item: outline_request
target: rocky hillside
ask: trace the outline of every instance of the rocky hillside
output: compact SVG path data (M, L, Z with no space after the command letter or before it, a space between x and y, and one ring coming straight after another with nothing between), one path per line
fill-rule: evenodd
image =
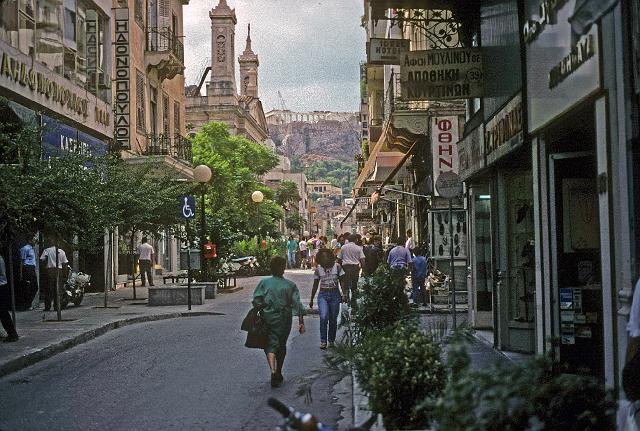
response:
M279 125L269 124L270 138L275 142L278 152L292 159L298 159L305 163L317 160L325 160L336 159L344 161L354 161L354 155L360 152L359 123L356 114L348 116L344 121L322 120L315 122L298 121Z

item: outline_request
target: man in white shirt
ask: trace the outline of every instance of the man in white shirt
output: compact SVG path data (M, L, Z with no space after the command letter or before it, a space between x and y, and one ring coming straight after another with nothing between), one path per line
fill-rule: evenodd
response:
M299 243L299 247L301 254L301 267L306 270L309 266L309 256L307 242L306 237L303 237Z
M137 253L141 276L142 286L146 286L146 279L148 276L149 285L154 287L152 271L154 258L154 250L152 246L146 241L148 241L147 237L142 237L141 244L137 248Z
M344 270L345 272L345 290L344 295L351 295L350 302L352 307L356 305L357 287L359 278L360 268L364 266L365 262L365 257L362 246L358 244L360 235L354 234L349 235L349 242L342 246L338 254L338 261Z
M66 269L69 262L65 252L61 249L54 245L52 245L44 250L39 259L44 262L46 277L45 276L46 285L44 288L44 293L45 311L50 311L52 301L53 299L54 309L58 309L58 299L56 286L59 279L63 279L66 273Z

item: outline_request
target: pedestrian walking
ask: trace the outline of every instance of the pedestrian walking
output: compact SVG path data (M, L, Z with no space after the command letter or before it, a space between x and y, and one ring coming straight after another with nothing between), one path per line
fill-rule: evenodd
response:
M301 241L299 243L299 249L301 253L301 266L304 270L305 269L309 268L309 254L306 237L303 237Z
M365 266L365 256L362 247L357 244L358 240L358 234L352 234L348 238L349 242L342 246L338 254L338 262L342 267L346 273L345 280L345 294L350 296L349 302L353 308L355 306L357 298L357 286L361 267Z
M407 269L412 261L411 253L405 246L405 238L399 237L396 243L398 244L390 251L387 260L388 264L390 268L394 268Z
M54 244L44 250L40 257L40 261L44 261L46 286L44 288L44 298L45 306L44 311L50 311L52 302L55 309L58 309L58 296L57 287L60 280L65 278L69 261L68 260L65 251Z
M428 262L424 254L424 252L420 247L415 250L415 256L412 261L411 268L412 290L411 298L414 304L418 305L421 304L426 306L427 297L425 284L427 273Z
M148 241L147 237L142 237L141 243L137 248L137 252L139 265L140 269L142 286L144 287L146 284L146 279L148 276L149 285L154 286L152 270L153 269L154 255L154 248L146 241Z
M19 337L16 330L15 325L10 313L11 305L11 294L7 279L6 268L4 258L0 254L0 321L7 334L7 338L4 338L3 342L13 342L18 341ZM0 244L0 251L1 249L2 244Z
M320 317L320 349L325 349L334 346L337 330L337 319L344 296L341 287L344 283L345 270L336 261L336 259L331 250L327 249L322 249L318 251L317 260L318 264L314 272L314 279L309 307L313 308L314 299L317 291L320 290L317 303Z
M34 243L33 237L31 237L24 246L20 248L20 268L19 272L20 288L21 293L20 298L20 307L24 310L32 310L32 303L38 291L38 282L36 274L36 255L33 247Z
M312 269L316 267L315 257L317 250L316 246L317 242L317 239L315 234L312 238L307 241L307 246Z
M332 242L332 247L334 255L337 257L341 247L343 246L345 241L344 236L344 234L340 234L337 238L335 243Z
M331 250L335 250L338 242L338 235L335 233L333 233L331 242L330 243L330 248Z
M269 344L265 351L271 374L271 387L279 387L284 380L282 370L286 354L286 345L292 326L293 315L298 315L298 330L301 335L305 332L304 319L305 310L300 300L300 293L295 283L284 278L284 273L287 261L281 256L274 256L270 262L270 268L271 276L261 280L254 291L253 300L253 305L261 310L269 331Z
M382 248L377 237L375 236L371 236L367 244L363 247L363 251L365 256L365 264L362 269L363 269L363 275L368 276L373 276L383 258L382 253Z
M294 239L293 235L290 235L288 241L287 241L288 263L288 269L292 269L296 267L296 252L298 248L298 242Z

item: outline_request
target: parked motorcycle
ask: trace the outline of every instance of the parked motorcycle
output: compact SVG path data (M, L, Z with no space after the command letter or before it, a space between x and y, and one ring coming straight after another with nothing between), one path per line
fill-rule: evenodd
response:
M231 265L236 273L240 276L253 276L257 274L259 267L258 259L254 256L246 256L238 258L231 259Z
M73 303L75 306L79 306L83 299L85 291L90 285L90 275L80 272L76 273L71 271L69 266L69 274L64 286L61 296L61 307L66 308L69 303Z

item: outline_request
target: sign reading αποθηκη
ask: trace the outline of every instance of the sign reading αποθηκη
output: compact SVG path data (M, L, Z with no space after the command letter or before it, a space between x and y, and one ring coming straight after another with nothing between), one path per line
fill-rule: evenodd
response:
M402 97L406 100L431 100L475 98L483 96L483 76L481 51L477 48L457 48L453 49L441 49L414 51L406 52L401 63L401 85Z

